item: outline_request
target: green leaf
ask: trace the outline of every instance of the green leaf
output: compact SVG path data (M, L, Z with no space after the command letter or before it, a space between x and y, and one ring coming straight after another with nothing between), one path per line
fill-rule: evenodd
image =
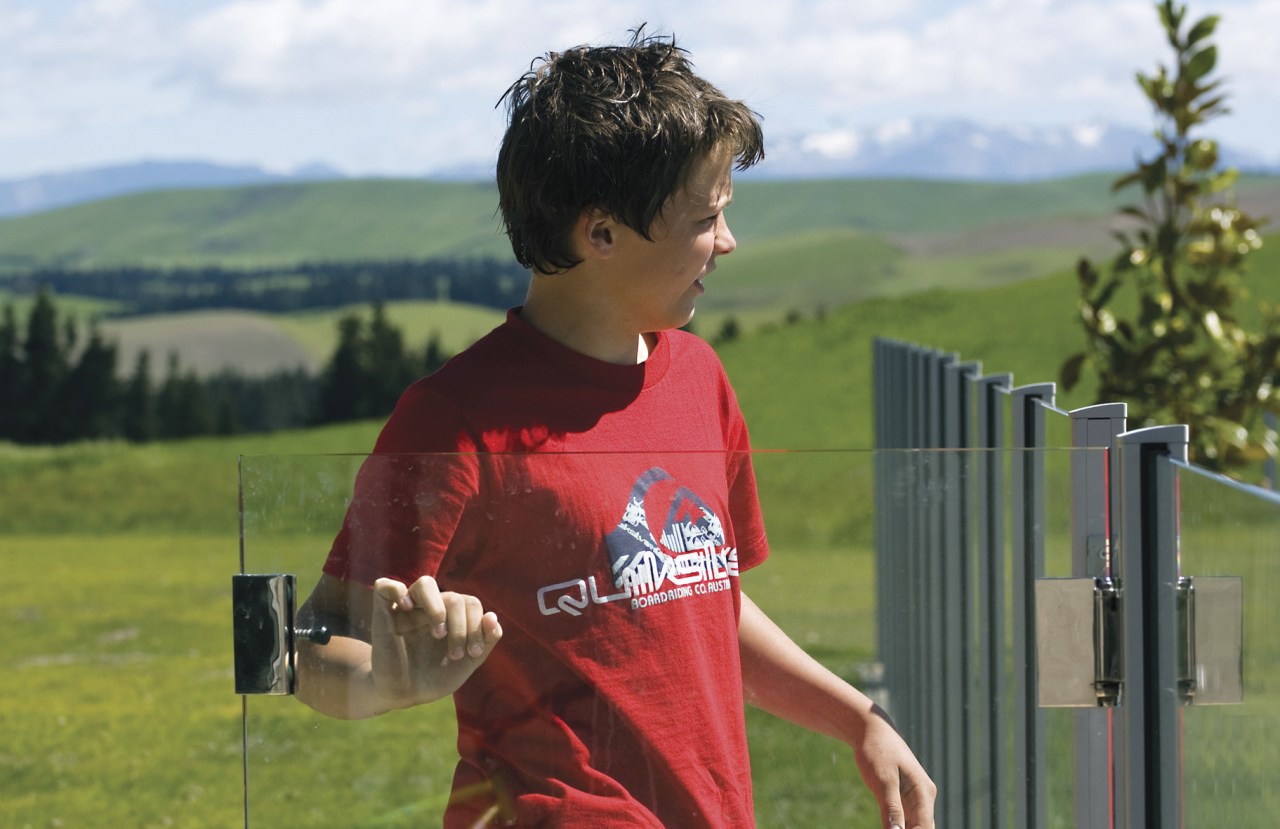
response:
M1117 191L1136 183L1141 180L1141 172L1132 172L1119 177L1113 181L1111 188L1113 192Z
M1213 34L1216 27L1220 20L1220 16L1216 15L1211 15L1202 19L1195 24L1187 35L1187 45L1191 46Z
M1139 170L1144 191L1149 194L1161 189L1167 176L1167 165L1165 159L1161 157L1150 163L1141 164Z
M1191 57L1186 64L1185 73L1186 79L1192 83L1211 72L1216 64L1217 56L1217 46L1208 46Z
M1086 358L1086 353L1076 353L1067 359L1062 366L1060 372L1060 382L1065 390L1069 391L1076 386L1079 381L1083 364Z
M1096 270L1090 261L1086 258L1081 257L1078 261L1077 266L1077 272L1078 280L1085 290L1091 290L1096 284L1098 280L1098 275Z
M1238 169L1233 167L1225 170L1210 180L1209 185L1210 192L1219 192L1233 186L1239 178L1239 173Z

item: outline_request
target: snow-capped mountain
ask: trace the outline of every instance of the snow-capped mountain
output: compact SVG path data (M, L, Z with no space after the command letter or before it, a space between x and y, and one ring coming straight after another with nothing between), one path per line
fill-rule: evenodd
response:
M1138 155L1149 156L1157 146L1150 130L1095 122L1084 122L1062 127L993 127L959 119L938 120L902 119L869 127L836 129L799 135L770 137L767 157L757 174L763 177L899 177L1013 181L1052 178L1094 171L1118 171L1131 167ZM1222 147L1224 162L1250 170L1263 170L1269 167L1262 159Z

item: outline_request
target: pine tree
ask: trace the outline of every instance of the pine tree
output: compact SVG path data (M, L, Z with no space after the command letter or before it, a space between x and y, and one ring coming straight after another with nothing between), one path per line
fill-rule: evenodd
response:
M374 304L365 345L366 356L365 364L368 374L366 407L365 416L382 416L390 413L404 390L416 377L415 367L405 350L403 333L387 319L384 305L380 302Z
M57 437L57 414L55 410L59 395L59 388L67 373L67 357L58 333L57 311L48 290L41 286L29 315L25 339L22 348L24 369L19 386L22 404L15 410L19 418L16 437L23 442L46 442Z
M214 419L203 386L193 372L182 372L176 352L171 352L165 381L158 394L156 410L159 436L166 438L179 438L212 433L214 426Z
M17 438L18 412L22 405L21 392L22 366L18 353L19 335L13 303L6 303L0 316L0 440Z
M441 367L448 359L448 355L444 352L439 333L433 330L426 343L423 362L424 374L431 374Z
M139 442L145 442L153 439L157 433L156 403L150 375L150 353L145 349L138 352L133 371L125 389L121 417L121 431L128 440Z
M121 387L117 375L117 346L104 340L96 323L91 325L88 339L64 382L59 407L63 413L62 420L65 425L64 439L70 440L106 438L117 433L121 401Z
M339 341L334 353L322 376L319 398L318 422L325 423L357 419L365 415L367 410L364 405L367 376L363 330L363 324L356 314L348 314L339 319Z

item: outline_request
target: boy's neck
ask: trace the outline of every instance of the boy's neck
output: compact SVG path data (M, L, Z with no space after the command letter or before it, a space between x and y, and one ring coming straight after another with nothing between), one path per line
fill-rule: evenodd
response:
M548 276L534 275L521 315L522 320L549 338L577 352L601 361L621 365L634 365L645 362L657 340L651 333L633 331L606 305L592 302L565 290L563 286L550 281L564 278L566 273Z

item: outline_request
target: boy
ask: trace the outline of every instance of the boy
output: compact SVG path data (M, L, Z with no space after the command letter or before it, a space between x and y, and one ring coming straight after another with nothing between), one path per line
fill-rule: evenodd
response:
M847 743L881 807L884 827L933 827L934 786L892 727L868 699L806 656L739 590L738 573L762 562L767 553L742 415L718 360L707 344L683 332L717 260L736 247L723 214L732 197L732 168L745 169L764 156L757 116L697 76L674 42L637 35L628 47L578 48L549 56L508 90L509 125L497 161L500 206L516 257L533 272L525 304L489 335L404 394L360 474L351 508L302 617L327 624L339 634L327 645L300 645L299 697L322 713L362 717L454 696L461 752L445 826L740 827L754 824L742 706L747 702Z

